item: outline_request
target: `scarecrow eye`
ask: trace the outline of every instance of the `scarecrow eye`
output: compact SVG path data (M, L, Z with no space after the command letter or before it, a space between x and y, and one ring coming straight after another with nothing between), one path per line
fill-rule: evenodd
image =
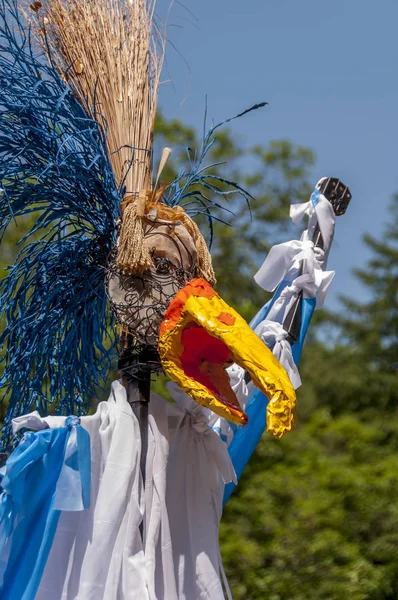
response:
M155 264L157 273L162 274L167 274L170 272L171 268L171 264L169 260L164 258L155 258Z

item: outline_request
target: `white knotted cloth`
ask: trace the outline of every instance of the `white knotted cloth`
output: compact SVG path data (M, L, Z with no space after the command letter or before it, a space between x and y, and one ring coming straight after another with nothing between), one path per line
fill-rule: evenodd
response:
M37 595L36 600L190 600L198 599L223 600L224 594L220 576L222 568L218 542L218 530L221 513L224 483L236 479L226 446L209 426L209 411L199 406L174 385L169 387L177 402L173 404L152 393L149 411L148 449L145 493L140 472L140 442L139 425L127 401L125 388L118 382L114 382L109 400L100 404L95 415L80 418L81 424L90 434L91 458L91 504L88 510L77 512L62 511L52 547ZM65 418L42 419L38 414L26 416L23 425L39 429L49 426L63 426ZM143 540L140 531L143 523Z
M292 355L291 344L287 341L288 333L285 331L280 323L266 319L260 323L255 330L255 332L272 351L274 355L285 369L294 388L296 389L301 386L301 380L299 372Z

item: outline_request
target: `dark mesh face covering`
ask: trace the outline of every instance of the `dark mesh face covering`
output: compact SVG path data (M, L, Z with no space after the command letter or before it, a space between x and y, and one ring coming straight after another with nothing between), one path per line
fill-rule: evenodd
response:
M153 262L153 266L140 275L124 275L117 269L115 260L116 250L112 253L107 267L106 286L111 306L117 321L132 337L135 344L145 347L157 348L159 328L169 303L175 296L179 289L183 288L194 276L196 263L196 249L192 238L183 225L179 222L167 222L159 220L153 222L149 221L145 233L144 242L149 248Z

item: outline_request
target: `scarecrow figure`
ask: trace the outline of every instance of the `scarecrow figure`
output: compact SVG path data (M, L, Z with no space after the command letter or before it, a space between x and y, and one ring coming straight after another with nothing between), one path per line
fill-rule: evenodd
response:
M197 156L191 156L190 167L164 188L158 182L171 150L164 149L155 182L152 176L154 119L166 38L154 18L154 0L46 1L30 3L0 0L0 119L1 179L0 232L34 215L36 219L8 276L0 282L0 308L7 321L0 342L4 346L2 388L9 405L2 436L3 449L17 446L2 471L0 522L0 587L3 600L110 599L171 600L220 599L229 594L217 541L225 484L236 482L237 465L227 447L236 433L238 447L251 422L263 424L247 415L260 407L268 429L280 438L293 427L295 402L290 349L283 359L263 336L271 321L283 328L284 319L259 318L254 331L214 290L216 280L208 248L194 217L202 214L211 221L212 197L234 191L248 201L250 193L212 173L203 165L219 125L211 127ZM109 375L118 353L120 378L112 384L109 400L98 404L95 414L86 415L90 402ZM172 379L168 386L174 405L150 391L151 374L162 371ZM330 182L337 197L350 197L348 189L335 179L318 189L320 199ZM297 323L290 293L288 336ZM327 276L320 276L311 289L316 296ZM250 394L259 393L266 403L250 402ZM309 271L307 258L298 276ZM332 235L324 242L324 252L330 247ZM324 273L318 261L312 271ZM308 285L299 301L305 302Z

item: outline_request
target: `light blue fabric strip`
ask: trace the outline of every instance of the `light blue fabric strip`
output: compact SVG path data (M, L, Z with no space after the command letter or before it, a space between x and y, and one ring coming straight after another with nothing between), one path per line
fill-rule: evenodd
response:
M291 281L283 280L278 286L275 291L271 299L260 309L256 315L252 320L249 325L254 330L265 318L266 320L268 313L269 315L270 310L275 302L279 297L284 288L291 285Z
M53 507L57 510L79 511L89 507L90 499L90 442L89 435L86 430L79 426L79 419L73 416L67 418L65 424L70 430L66 447L64 461L56 487Z
M70 455L71 462L68 468L80 470L79 482L80 498L78 504L88 506L90 495L90 449L89 434L73 419L64 427L26 433L18 446L7 461L5 472L1 483L3 491L0 497L0 596L2 600L34 600L52 544L61 511L54 509L54 500L60 474L65 465L65 454L71 434L76 436L76 450ZM64 499L73 511L73 502L78 496L75 490L70 490L70 496Z
M308 330L309 324L315 309L316 301L315 297L310 299L303 299L302 304L302 324L300 332L299 339L292 346L292 353L294 361L298 366L300 360L305 340Z
M246 411L249 420L247 425L237 431L229 447L229 452L236 474L238 481L242 474L256 447L262 435L266 428L266 409L268 402L267 397L255 387L249 398ZM301 356L303 346L311 318L315 308L316 299L304 299L302 302L302 321L299 339L292 347L292 353L295 363L298 364ZM271 301L262 308L250 324L253 329L262 321L265 319L275 301L279 296L281 292L290 282L283 281L277 288ZM225 486L223 505L225 505L236 486L234 483L230 483Z
M4 600L33 600L36 593L52 541L48 536L55 531L54 522L59 518L51 509L55 487L62 466L68 431L62 428L25 434L22 442L7 462L7 471L2 483L4 491L1 498L8 508L7 515L1 515L0 529L7 528L2 535L1 561L5 568L0 597ZM22 444L23 452L18 452Z
M315 208L318 203L321 193L318 189L314 189L314 190L311 195L310 200L314 208Z

